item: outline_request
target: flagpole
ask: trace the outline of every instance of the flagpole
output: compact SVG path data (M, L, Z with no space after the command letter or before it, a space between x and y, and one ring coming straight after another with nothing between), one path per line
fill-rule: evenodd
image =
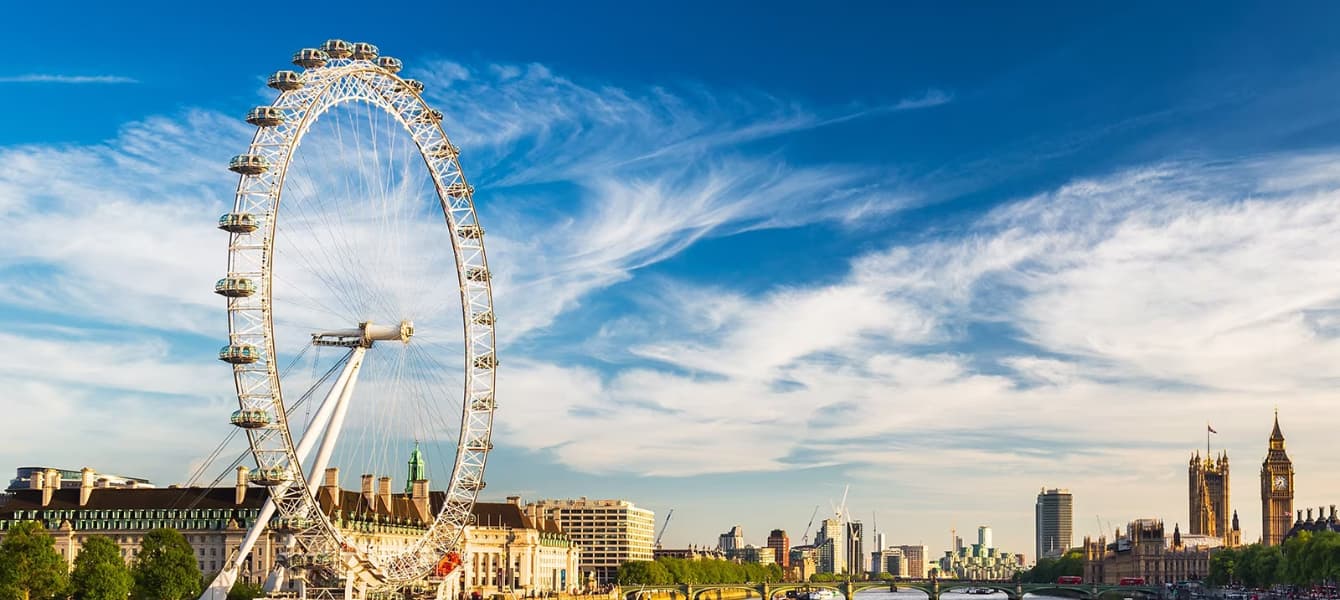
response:
M1205 456L1207 461L1210 459L1211 454L1210 437L1211 426L1207 420L1207 428L1206 432L1207 444L1207 451Z

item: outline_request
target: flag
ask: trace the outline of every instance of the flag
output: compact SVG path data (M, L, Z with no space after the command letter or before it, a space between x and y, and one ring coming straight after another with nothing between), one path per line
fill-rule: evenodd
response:
M1212 433L1217 434L1218 432L1212 428L1208 423L1207 425L1207 429L1209 433Z

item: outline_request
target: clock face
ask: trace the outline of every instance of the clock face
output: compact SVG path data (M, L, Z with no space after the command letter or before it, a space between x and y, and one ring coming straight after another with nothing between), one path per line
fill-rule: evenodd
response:
M1273 490L1285 490L1287 486L1287 480L1283 475L1278 475L1273 478Z

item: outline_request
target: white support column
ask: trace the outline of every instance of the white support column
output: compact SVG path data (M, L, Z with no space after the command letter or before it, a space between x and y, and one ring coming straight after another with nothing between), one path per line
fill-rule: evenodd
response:
M304 462L318 439L326 429L341 399L345 398L344 391L346 387L352 387L351 381L360 368L364 349L360 347L355 349L313 417L311 423L295 448L298 461ZM276 509L273 499L267 497L256 519L251 526L237 552L200 596L200 600L224 600L236 581L239 569L267 526ZM317 483L317 479L309 478L312 483ZM311 475L320 474L319 469ZM252 564L260 564L259 560Z
M319 481L316 477L324 472L333 451L348 409L349 400L355 388L358 374L367 348L360 346L354 348L345 369L349 375L341 389L333 413L328 424L324 429L324 435L309 478L309 494L314 494L319 486Z

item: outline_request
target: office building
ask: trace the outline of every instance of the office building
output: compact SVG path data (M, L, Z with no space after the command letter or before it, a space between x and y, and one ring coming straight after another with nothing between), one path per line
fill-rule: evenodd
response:
M817 553L817 572L822 573L828 573L839 574L848 572L848 552L847 527L839 518L829 518L822 521L815 538L815 545Z
M631 501L611 499L598 500L580 499L540 500L526 505L527 513L535 520L545 518L554 520L570 539L582 549L580 568L584 576L588 575L601 585L615 582L618 567L626 561L653 561L653 550L655 519L653 511L636 507Z
M1043 488L1037 497L1035 508L1035 560L1058 557L1071 547L1073 531L1073 498L1068 489L1049 489Z
M901 545L891 547L900 551L907 563L907 573L906 577L917 579L925 579L928 575L928 561L929 555L928 548L924 545Z
M718 549L725 553L729 557L734 557L736 552L743 549L745 545L743 531L741 525L735 525L728 531L719 536Z
M978 545L984 549L989 548L994 548L992 537L992 529L988 526L978 526Z
M771 531L767 540L767 547L774 549L774 560L778 564L785 570L790 567L790 551L789 538L785 530L779 529L775 529Z

